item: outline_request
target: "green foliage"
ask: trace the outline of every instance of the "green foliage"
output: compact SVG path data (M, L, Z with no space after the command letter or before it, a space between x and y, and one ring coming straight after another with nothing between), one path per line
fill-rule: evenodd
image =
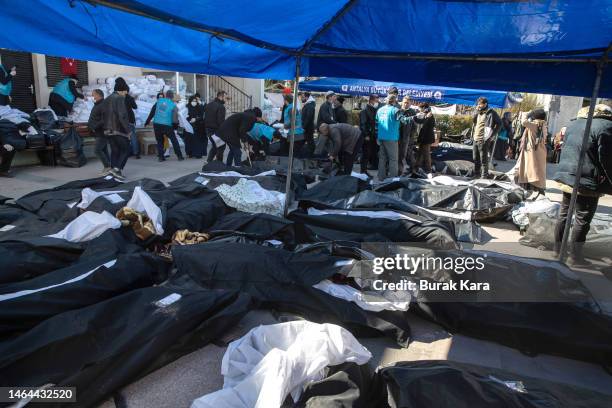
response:
M472 122L472 117L469 115L455 115L451 116L447 115L436 115L436 128L444 135L459 135L463 130L471 128Z

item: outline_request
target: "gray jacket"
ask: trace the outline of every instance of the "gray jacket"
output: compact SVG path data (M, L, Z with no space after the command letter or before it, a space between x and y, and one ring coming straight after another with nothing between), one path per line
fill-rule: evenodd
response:
M125 101L125 97L115 92L105 99L102 104L102 114L104 125L104 135L120 135L125 137L129 137L130 131L129 117L128 114Z
M357 127L344 123L329 124L329 134L325 136L320 134L318 140L317 146L315 150L315 154L321 154L326 147L331 156L336 157L340 151L352 154L354 153L355 146L361 136L361 130Z

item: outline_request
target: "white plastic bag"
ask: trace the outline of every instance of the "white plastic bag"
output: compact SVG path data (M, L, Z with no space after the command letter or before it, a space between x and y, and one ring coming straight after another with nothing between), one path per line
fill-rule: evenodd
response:
M163 219L161 210L152 200L146 192L138 185L134 190L133 195L126 205L126 207L132 208L136 211L144 213L150 218L155 228L156 235L161 235L164 233L163 224L162 225Z
M342 327L331 324L318 324L306 321L294 321L272 325L260 326L249 331L246 335L230 344L222 360L221 372L224 377L224 385L223 389L196 399L190 408L278 408L290 393L296 402L305 384L322 379L324 367L350 362L365 364L371 357L371 353L357 341L353 335Z
M79 208L83 209L87 209L89 205L99 197L104 196L110 196L110 201L113 203L121 202L113 198L119 194L117 193L123 193L128 192L127 190L113 191L105 191L97 192L87 187L82 190L82 195L81 200L77 206ZM120 196L119 199L122 200Z
M326 279L312 286L332 296L355 303L361 308L368 311L379 312L384 310L401 311L408 311L411 296L409 292L403 291L392 292L392 291L380 293L369 291L360 291L350 286L346 285L336 284Z
M121 227L121 222L111 214L106 211L99 213L88 211L82 214L71 222L63 229L56 234L48 235L47 237L63 239L72 242L85 242L96 238L109 229L117 229Z

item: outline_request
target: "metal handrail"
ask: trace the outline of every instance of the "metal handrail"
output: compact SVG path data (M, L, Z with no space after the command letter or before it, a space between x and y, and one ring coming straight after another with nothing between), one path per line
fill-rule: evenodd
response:
M227 96L226 107L227 116L232 113L243 112L244 110L252 108L252 97L221 76L209 76L209 89L211 97L214 97L218 91L225 91Z

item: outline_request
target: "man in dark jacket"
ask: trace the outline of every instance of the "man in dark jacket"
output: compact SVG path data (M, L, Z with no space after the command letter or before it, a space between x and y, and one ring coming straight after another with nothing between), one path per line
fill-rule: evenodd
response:
M116 82L113 94L112 94L103 101L101 108L104 125L104 134L108 137L111 148L111 167L110 174L119 179L125 179L122 172L130 153L130 127L125 100L128 91L126 83Z
M324 122L319 128L319 138L315 154L321 154L325 148L328 151L330 160L335 161L342 153L342 170L339 174L350 175L352 171L354 162L357 155L361 150L361 146L363 142L363 138L360 129L351 125L342 123L329 125Z
M104 123L102 111L102 106L104 99L104 93L99 89L92 90L92 96L94 100L94 107L92 108L88 122L89 133L95 138L95 153L103 165L103 171L99 174L103 176L109 174L111 167L111 162L107 147L109 139L104 135Z
M475 165L474 177L488 178L490 156L494 141L498 132L501 130L501 120L498 114L493 109L488 106L488 100L484 97L480 97L477 101L477 107L478 113L474 115L473 120L472 134L473 142L473 158Z
M588 144L581 175L576 204L575 217L570 239L570 263L579 266L588 265L583 256L583 248L590 225L597 208L599 197L604 194L612 194L612 108L603 104L597 104L590 131ZM579 111L577 118L571 121L566 131L558 169L554 177L563 193L563 198L555 231L555 250L557 257L561 243L564 234L571 194L575 180L582 143L588 115L588 106Z
M262 110L256 107L245 112L233 114L226 119L216 131L216 135L228 145L229 150L226 165L231 166L233 162L236 166L240 166L242 153L242 143L248 143L249 137L248 132L252 129L254 124L262 118Z
M372 169L378 169L378 149L376 131L376 114L379 103L379 96L374 94L369 96L368 104L360 113L360 128L363 139L363 146L360 166L361 173L367 174L368 165Z
M409 97L405 96L402 101L401 105L402 115L400 129L400 135L398 153L399 153L398 164L399 174L401 175L408 172L408 168L412 173L416 170L415 165L414 148L417 141L416 129L416 125L414 118L417 112L411 108L411 101Z
M302 110L301 114L302 118L302 127L304 131L304 137L307 149L309 154L313 154L315 147L314 141L315 121L315 113L316 103L315 99L311 96L309 92L305 92L301 94Z
M334 114L334 107L336 100L336 94L332 91L328 91L325 96L326 100L319 109L317 120L317 128L319 128L322 123L331 124L337 123Z
M49 97L49 105L56 115L64 117L68 115L72 109L74 102L77 98L83 99L84 97L77 89L76 85L78 80L76 76L71 76L71 77L63 79L55 85Z
M218 91L216 98L205 106L204 118L204 122L206 130L206 134L211 144L211 148L208 154L208 163L214 159L221 161L223 160L223 155L224 149L218 149L213 140L212 137L220 127L225 120L226 113L225 102L225 98L226 94L225 91Z
M423 103L419 105L421 112L413 118L414 122L422 125L417 138L418 154L416 160L416 166L422 166L423 170L428 174L432 172L431 165L431 144L433 144L435 140L435 119L431 111L431 109L428 103Z
M338 124L339 123L348 123L348 113L344 107L343 104L344 100L344 96L338 96L336 100L336 102L334 106L334 116Z

